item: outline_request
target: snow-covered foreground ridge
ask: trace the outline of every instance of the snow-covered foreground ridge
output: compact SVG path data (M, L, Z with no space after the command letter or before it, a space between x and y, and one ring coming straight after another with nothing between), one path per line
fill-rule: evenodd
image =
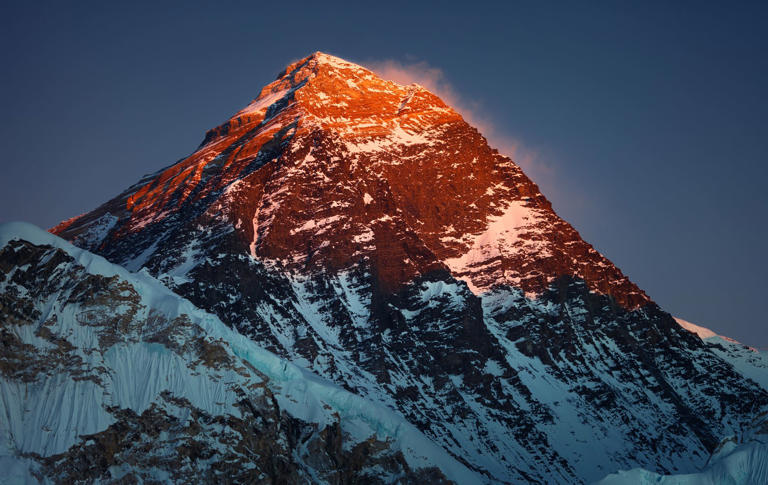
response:
M154 454L172 432L163 428L169 422L191 422L196 415L213 417L209 436L240 430L228 420L243 418L245 406L259 406L257 396L270 396L281 420L286 415L311 425L318 435L337 422L344 436L343 452L373 441L381 444L377 458L401 452L411 471L376 462L360 473L370 481L413 480L413 470L437 466L448 479L461 483L477 483L483 481L443 451L401 417L267 351L224 325L218 318L193 306L144 272L132 273L28 223L0 224L0 287L2 296L0 330L6 347L0 359L0 461L10 472L10 482L44 480L50 463L74 463L70 458L103 438L103 433L118 422L124 428L135 420L161 415L166 417L153 424L164 429L157 441L149 441ZM103 478L118 478L130 473L146 478L173 479L168 470L142 468L125 449L119 463L109 468ZM322 483L328 476L308 449L291 451L299 465L299 478ZM226 439L210 440L211 456L190 466L188 456L178 467L205 467L234 453ZM117 301L101 301L103 288L117 288ZM69 478L76 478L79 468L73 465ZM304 437L304 447L309 449L310 437ZM91 282L101 290L92 292ZM40 368L30 367L38 359ZM243 395L251 401L244 405Z

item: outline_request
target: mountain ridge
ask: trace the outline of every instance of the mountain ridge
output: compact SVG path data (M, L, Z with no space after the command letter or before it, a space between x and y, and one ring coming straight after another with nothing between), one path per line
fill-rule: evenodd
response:
M518 244L520 232L530 236L526 243L534 257L551 261L544 272L576 275L588 281L593 290L609 293L631 307L651 300L618 269L579 237L578 233L551 210L551 204L513 162L488 146L482 135L464 122L461 116L428 91L382 80L366 69L318 52L289 66L281 77L263 89L258 99L207 135L200 149L182 161L140 183L140 187L113 201L125 207L108 207L102 214L116 213L126 220L115 233L122 236L177 210L190 197L199 201L212 192L236 190L238 184L249 185L242 173L266 168L253 166L255 154L295 139L298 130L315 141L327 143L334 152L325 163L352 156L349 167L322 167L316 162L311 169L335 173L331 180L368 180L358 199L345 201L352 206L368 200L364 205L411 228L420 241L414 241L414 251L427 259L400 269L403 274L384 279L385 286L397 287L398 281L440 267L440 262L454 262L450 270L464 276L473 287L484 290L498 280L508 280L534 294L545 288L554 278L543 278L538 267L519 273L513 267L526 265L509 246ZM252 250L261 249L267 259L291 257L290 251L299 245L296 233L313 219L306 218L295 228L273 227L272 220L260 212L267 193L257 194L248 201L241 202L236 224L243 239L249 239ZM465 140L469 146L456 145L458 162L438 173L428 167L411 177L414 166L392 169L409 157L417 162L425 156L415 154L439 143L440 139ZM498 248L482 243L495 218L516 223ZM384 158L377 173L364 175L355 169L372 154ZM77 236L67 229L79 219L71 219L51 229L53 233L71 238ZM431 179L443 193L421 187L420 180ZM315 162L311 151L293 162L294 167L304 162ZM335 266L348 255L332 254L325 262ZM470 182L458 187L451 181L467 180L482 177L473 190ZM466 219L472 223L468 228L455 228L452 221ZM270 170L263 177L277 177L281 183L291 180ZM205 172L218 170L222 173L202 183ZM592 260L586 267L599 274L583 274L584 259ZM345 230L345 234L363 239L370 235ZM393 162L390 150L397 150L400 163ZM439 200L441 205L424 205L431 199ZM326 222L338 213L326 210L331 215L323 218ZM365 223L371 225L373 218L363 215ZM296 181L304 186L318 180ZM379 191L382 201L368 193ZM255 225L246 223L250 219L259 219ZM543 232L542 226L558 226ZM451 202L450 195L464 199ZM478 156L488 161L479 165ZM401 251L402 260L410 259ZM362 169L371 172L370 164ZM256 180L261 185L269 180Z

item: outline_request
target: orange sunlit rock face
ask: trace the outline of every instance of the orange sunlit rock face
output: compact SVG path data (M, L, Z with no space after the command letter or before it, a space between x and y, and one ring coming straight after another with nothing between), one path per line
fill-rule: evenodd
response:
M263 88L258 98L223 124L209 131L199 149L186 159L147 178L92 213L60 224L52 232L74 239L95 220L109 213L118 219L107 238L117 238L140 231L183 212L203 221L215 220L226 223L239 235L243 254L302 273L317 269L339 271L361 264L370 265L384 291L393 291L418 275L443 269L466 281L477 294L499 285L511 285L535 296L564 274L584 279L592 290L613 295L620 304L633 308L651 300L553 211L549 202L513 161L489 147L484 137L439 98L418 85L402 85L381 79L365 68L318 52L287 67L277 80Z

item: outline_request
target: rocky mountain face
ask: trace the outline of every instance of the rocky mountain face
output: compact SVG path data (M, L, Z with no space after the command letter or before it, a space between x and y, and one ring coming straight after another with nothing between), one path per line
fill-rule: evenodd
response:
M402 86L382 79L360 66L318 52L287 67L252 103L209 133L194 154L142 180L96 210L61 223L51 232L132 271L144 270L204 311L210 312L250 340L368 400L386 406L420 430L449 455L488 483L573 483L594 481L619 470L641 467L659 473L698 471L722 440L749 426L756 410L768 404L768 391L720 353L681 326L555 213L548 201L512 160L500 154L454 110L419 85Z

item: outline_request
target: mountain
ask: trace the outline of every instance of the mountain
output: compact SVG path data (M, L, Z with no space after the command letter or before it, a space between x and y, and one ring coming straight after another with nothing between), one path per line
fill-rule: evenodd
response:
M158 481L224 483L296 483L323 481L330 483L423 483L472 482L477 478L400 417L270 353L227 327L217 317L199 310L145 273L133 274L33 226L13 223L0 225L0 345L0 435L3 441L0 457L6 476L0 482L135 483Z
M405 86L384 80L365 68L320 52L289 65L251 104L208 133L199 148L188 157L141 180L95 210L59 224L51 232L130 270L147 272L172 290L266 349L370 401L386 406L425 434L444 451L489 483L575 483L596 481L613 472L640 467L657 473L688 473L700 470L723 439L743 431L768 402L768 392L714 348L683 328L555 213L549 201L513 161L490 147L483 136L442 100L417 84Z

